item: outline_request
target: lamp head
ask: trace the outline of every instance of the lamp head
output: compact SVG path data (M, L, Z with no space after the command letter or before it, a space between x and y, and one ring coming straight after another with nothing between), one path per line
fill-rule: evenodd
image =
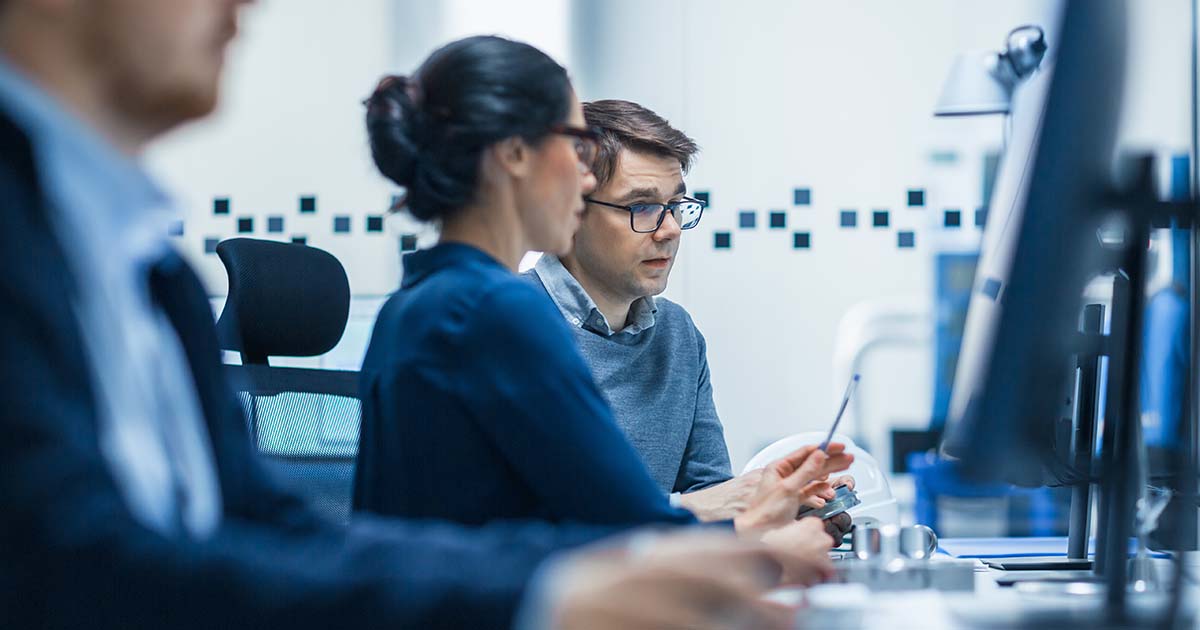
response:
M1035 25L1024 25L1009 31L1004 52L974 51L959 54L953 64L934 111L935 116L956 116L1010 113L1013 92L1019 83L1033 74L1041 64L1047 50L1043 29Z

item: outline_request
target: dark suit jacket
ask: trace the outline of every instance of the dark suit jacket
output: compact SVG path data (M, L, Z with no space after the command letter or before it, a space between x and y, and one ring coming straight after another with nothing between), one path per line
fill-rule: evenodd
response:
M63 247L51 230L28 139L8 120L0 117L0 386L0 624L6 627L175 628L487 627L508 625L531 572L550 552L598 538L602 530L517 522L471 530L446 524L363 519L346 529L323 521L263 476L248 439L241 409L223 377L210 307L197 277L180 258L167 261L155 283L158 301L182 338L211 437L226 514L217 535L206 541L173 540L147 529L132 517L98 448L97 409L78 322L70 309L73 279L64 261Z

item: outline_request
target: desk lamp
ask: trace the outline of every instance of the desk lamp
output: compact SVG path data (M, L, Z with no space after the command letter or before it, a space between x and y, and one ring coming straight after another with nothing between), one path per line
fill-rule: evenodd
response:
M1010 31L1006 37L1004 51L971 51L959 54L955 60L934 110L934 116L967 116L991 114L1002 114L1006 116L1005 145L1008 137L1008 117L1011 112L1014 89L1038 70L1047 50L1044 29L1035 25L1022 25Z

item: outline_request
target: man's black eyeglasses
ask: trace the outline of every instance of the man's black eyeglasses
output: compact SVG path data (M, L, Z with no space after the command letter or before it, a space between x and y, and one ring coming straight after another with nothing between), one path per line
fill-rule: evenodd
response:
M687 197L665 204L656 203L623 205L600 201L590 197L585 197L585 201L599 205L627 211L630 215L630 223L633 231L639 233L654 233L660 226L669 210L681 229L686 230L696 227L700 221L705 205L701 200Z

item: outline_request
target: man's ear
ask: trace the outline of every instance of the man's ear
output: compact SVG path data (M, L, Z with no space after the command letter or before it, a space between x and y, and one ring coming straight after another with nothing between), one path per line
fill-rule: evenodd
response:
M503 171L515 178L527 177L532 170L533 154L533 149L525 140L519 137L510 137L496 143L489 149L492 153L496 165Z

